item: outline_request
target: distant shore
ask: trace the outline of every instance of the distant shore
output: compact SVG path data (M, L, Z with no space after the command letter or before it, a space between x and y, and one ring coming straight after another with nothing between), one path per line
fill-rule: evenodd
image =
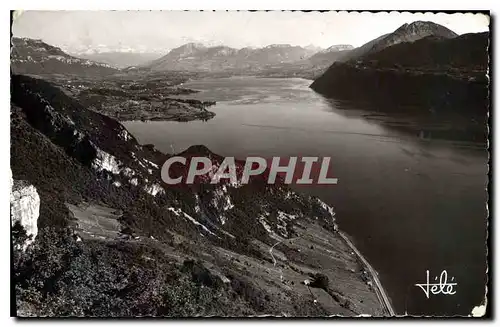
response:
M216 101L204 101L180 97L199 92L200 91L180 86L190 77L188 73L178 72L166 75L150 75L132 74L118 75L102 79L93 79L75 76L70 79L66 77L52 76L49 80L56 83L70 95L78 100L88 108L92 110L116 119L120 121L181 121L208 120L215 117L215 113L208 110L208 107L215 105Z

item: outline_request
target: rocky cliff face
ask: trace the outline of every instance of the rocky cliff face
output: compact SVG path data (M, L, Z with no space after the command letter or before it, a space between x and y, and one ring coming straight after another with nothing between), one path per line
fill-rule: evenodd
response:
M40 203L40 198L36 189L34 186L25 181L14 180L11 186L10 206L11 214L11 223L13 228L15 228L17 224L24 229L27 238L22 245L23 251L34 241L38 233L38 227L37 223L39 215Z

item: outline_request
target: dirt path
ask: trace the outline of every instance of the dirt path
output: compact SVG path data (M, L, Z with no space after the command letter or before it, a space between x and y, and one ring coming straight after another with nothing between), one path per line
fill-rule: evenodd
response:
M289 239L284 239L277 242L272 246L270 247L269 252L273 260L273 264L276 269L276 267L277 261L273 254L274 247L286 241L293 241L293 240L298 238L302 236L297 236L297 237ZM283 272L282 268L279 268L278 266L278 268L280 272L280 281L283 281Z
M276 268L277 261L272 253L275 246L281 243L286 240L283 240L279 241L270 247L269 252L272 258L274 267ZM283 279L283 275L281 267L280 270L280 278L281 282Z

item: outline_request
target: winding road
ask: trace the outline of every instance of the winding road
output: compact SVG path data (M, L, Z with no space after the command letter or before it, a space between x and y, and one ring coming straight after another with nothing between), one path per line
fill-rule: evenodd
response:
M386 293L378 277L377 273L374 269L357 249L354 245L349 239L346 235L339 231L338 233L347 244L358 257L366 267L368 270L376 287L374 288L378 297L380 301L384 306L389 315L394 316L396 315L389 298Z
M374 289L380 302L384 307L390 316L396 316L395 311L388 296L379 279L376 271L363 256L355 246L345 234L339 231L338 233L340 236L357 256L369 272L375 285ZM269 252L273 260L274 267L276 267L277 261L273 254L274 247L286 241L291 241L298 238L303 236L298 236L291 239L284 239L277 242L272 246L270 247ZM281 267L280 269L280 280L283 280L283 276Z

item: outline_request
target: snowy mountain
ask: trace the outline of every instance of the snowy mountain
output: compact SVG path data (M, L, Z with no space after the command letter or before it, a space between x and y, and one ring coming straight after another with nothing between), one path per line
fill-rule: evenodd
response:
M261 48L245 47L247 48L237 49L225 46L221 46L207 47L201 44L193 43L189 43L172 50L166 55L152 62L148 67L153 70L157 71L166 70L209 71L235 70L242 69L261 69L267 66L281 64L291 63L306 59L313 55L317 51L314 49L309 49L298 46L294 46L287 44L274 44Z

